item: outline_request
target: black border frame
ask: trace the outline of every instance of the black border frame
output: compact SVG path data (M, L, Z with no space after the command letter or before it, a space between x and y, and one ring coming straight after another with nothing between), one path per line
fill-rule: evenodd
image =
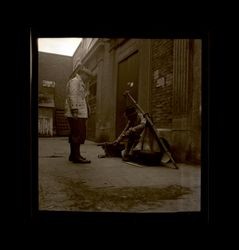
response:
M110 30L97 31L93 29L88 31L69 28L66 31L60 27L37 27L29 26L17 33L17 53L20 67L17 71L17 81L21 81L25 84L17 86L18 100L17 98L18 108L23 111L17 114L18 124L17 131L21 131L18 137L23 143L22 148L17 153L17 157L21 159L21 166L17 171L17 206L18 210L17 213L19 221L29 224L45 224L52 223L56 224L63 223L77 224L102 223L104 224L131 223L209 223L211 212L210 202L211 196L210 181L212 169L209 163L209 147L210 143L209 138L209 111L210 79L210 54L212 33L208 30L195 32L169 31L162 30L161 33L149 31L146 36L144 31L133 31L117 30L113 32ZM201 212L161 213L149 213L145 214L131 213L65 212L54 212L38 211L38 175L37 171L38 161L38 139L37 126L38 112L37 94L38 84L33 84L38 82L37 76L38 62L36 39L42 37L126 37L149 38L197 38L202 39L202 141L201 198Z

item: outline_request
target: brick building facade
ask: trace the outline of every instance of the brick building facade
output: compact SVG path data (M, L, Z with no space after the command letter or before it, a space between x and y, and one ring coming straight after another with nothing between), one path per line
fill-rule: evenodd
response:
M151 72L152 78L151 85L151 112L155 126L162 130L161 134L168 139L172 147L176 160L181 161L187 161L199 163L201 155L201 40L179 39L153 39L151 44L151 59L152 67Z
M183 162L187 161L199 163L201 155L201 40L185 39L122 39L84 38L73 56L73 69L76 69L81 64L87 67L92 73L93 77L89 77L86 82L90 92L89 101L91 108L91 115L88 120L88 125L87 138L96 142L109 141L113 140L118 136L125 124L123 113L125 107L129 104L127 99L122 95L127 88L127 82L134 82L134 86L131 92L135 99L145 112L149 112L156 127L160 130L161 134L170 142L175 158L178 162Z
M151 112L154 123L156 127L165 128L172 128L172 100L173 78L173 40L168 40L164 39L158 40L154 39L156 40L152 40L151 49L151 59L152 63L151 74Z

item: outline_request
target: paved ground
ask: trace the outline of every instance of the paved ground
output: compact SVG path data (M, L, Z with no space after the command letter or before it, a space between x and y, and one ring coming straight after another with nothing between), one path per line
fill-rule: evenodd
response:
M179 164L179 170L169 168L160 166L136 166L125 163L119 158L98 158L98 154L103 154L103 149L92 142L88 141L81 147L82 155L91 160L92 164L74 164L68 161L69 149L69 145L65 137L57 138L39 138L39 210L69 211L91 211L134 212L167 212L190 211L200 211L200 195L201 167L183 164Z

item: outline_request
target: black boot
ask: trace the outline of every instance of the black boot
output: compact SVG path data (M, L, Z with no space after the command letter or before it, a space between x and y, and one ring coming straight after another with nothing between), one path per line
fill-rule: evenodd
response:
M73 157L74 159L73 154L73 146L71 142L70 145L70 152L69 161L73 161Z
M73 143L70 143L70 150L69 161L73 161L74 159L74 147ZM79 156L82 160L86 160L86 158L80 155Z
M91 163L91 161L89 160L84 159L86 158L81 157L80 152L80 144L77 143L76 145L74 142L73 146L74 156L72 161L74 162L72 163Z

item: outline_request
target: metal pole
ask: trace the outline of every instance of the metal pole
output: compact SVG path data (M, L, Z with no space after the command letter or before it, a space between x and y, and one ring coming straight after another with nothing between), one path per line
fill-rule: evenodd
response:
M152 121L149 116L149 114L144 112L142 108L138 105L131 95L130 96L129 90L128 90L124 92L124 96L128 96L131 102L136 106L146 119L147 121L150 125L150 127L155 136L158 143L161 149L163 148L163 149L167 155L168 155L176 169L178 169L178 167L171 154L168 150L161 138L160 139L159 133L156 129Z

